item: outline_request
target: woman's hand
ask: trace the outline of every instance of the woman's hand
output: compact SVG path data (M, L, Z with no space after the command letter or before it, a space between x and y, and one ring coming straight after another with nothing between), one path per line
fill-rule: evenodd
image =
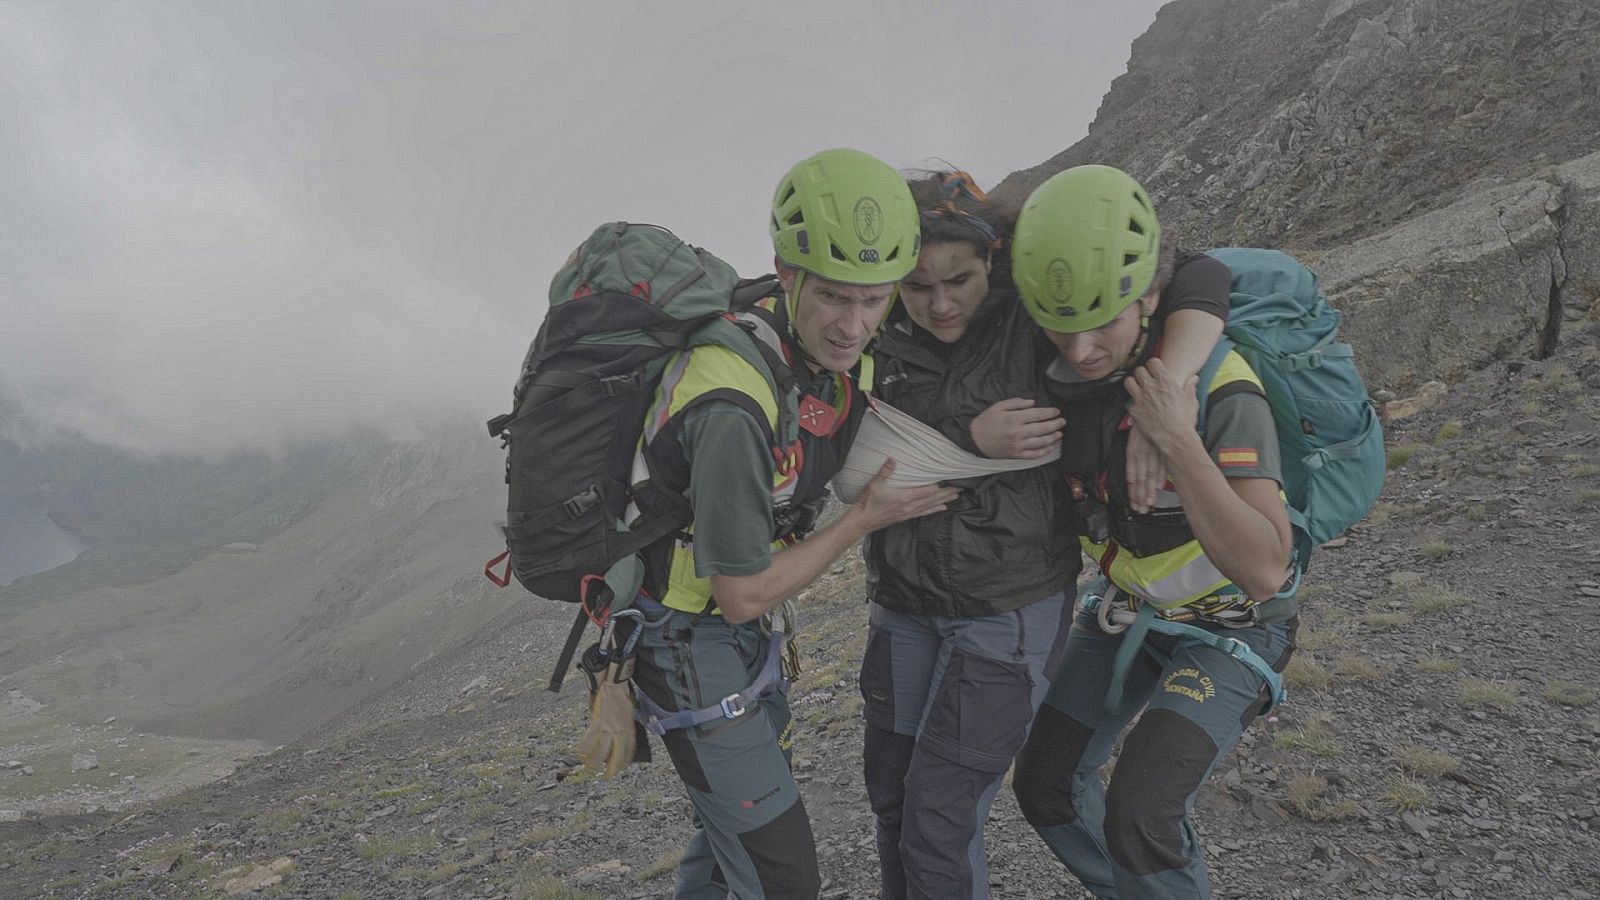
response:
M1022 398L1011 398L994 403L972 421L970 430L973 441L984 455L991 458L1039 459L1059 443L1065 422L1057 408L1036 406L1033 400Z
M1179 449L1200 439L1196 427L1199 407L1196 393L1197 375L1180 380L1175 378L1160 359L1151 359L1146 365L1137 369L1125 379L1124 384L1131 399L1129 414L1136 430L1140 431L1165 461L1170 459Z

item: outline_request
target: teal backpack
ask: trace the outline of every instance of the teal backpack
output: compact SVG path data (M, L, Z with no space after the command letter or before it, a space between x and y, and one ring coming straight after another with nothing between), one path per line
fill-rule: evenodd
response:
M1319 288L1316 275L1287 254L1274 250L1224 247L1207 253L1232 270L1230 312L1222 339L1199 375L1199 385L1209 385L1228 350L1236 350L1259 376L1273 412L1282 458L1284 483L1294 534L1294 591L1315 547L1339 535L1366 515L1378 497L1385 475L1383 436L1377 414L1354 362L1353 349L1337 336L1342 314L1331 306ZM1200 422L1204 421L1207 398L1200 390Z

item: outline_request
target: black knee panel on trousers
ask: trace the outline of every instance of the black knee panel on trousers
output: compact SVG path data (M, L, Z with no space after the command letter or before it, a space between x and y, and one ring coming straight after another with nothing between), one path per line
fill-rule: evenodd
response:
M886 824L898 826L905 795L904 781L916 747L916 736L898 734L869 724L865 730L863 750L863 772L865 785L873 812Z
M1217 746L1205 729L1169 709L1147 710L1127 739L1108 788L1106 799L1105 834L1110 856L1121 867L1136 876L1182 868L1190 862L1184 854L1183 822L1188 799L1198 788L1217 756Z
M858 684L863 700L863 714L868 725L892 732L895 726L896 708L894 689L894 674L891 632L880 628L870 627Z
M1031 696L1034 685L1025 663L991 658L954 648L948 653L944 672L928 703L928 710L917 742L922 749L963 767L1000 774L1010 767L1028 732L1029 723L1035 715Z
M1069 824L1077 818L1071 795L1074 773L1092 735L1092 730L1046 703L1039 708L1029 737L1017 757L1013 790L1025 819L1035 827Z
M820 892L820 874L813 833L802 802L798 801L767 824L739 836L740 842L753 862L766 900L814 900Z

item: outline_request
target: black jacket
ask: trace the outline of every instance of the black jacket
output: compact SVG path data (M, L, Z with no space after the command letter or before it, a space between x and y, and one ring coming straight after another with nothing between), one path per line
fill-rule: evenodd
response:
M865 546L871 599L893 610L920 615L983 616L1015 609L1073 585L1082 562L1073 534L1057 516L1064 511L1064 489L1057 467L1047 464L1027 470L950 482L963 491L947 511L892 526L869 535ZM992 291L959 343L945 345L899 312L872 350L876 366L873 394L936 429L969 452L979 453L970 436L970 421L996 401L1012 397L1041 397L1042 364L1055 353L1010 291Z

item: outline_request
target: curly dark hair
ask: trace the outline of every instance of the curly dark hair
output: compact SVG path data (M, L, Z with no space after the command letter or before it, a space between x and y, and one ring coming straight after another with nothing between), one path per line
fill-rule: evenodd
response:
M919 212L923 244L957 242L970 244L980 258L999 264L1007 263L1009 254L997 253L1013 233L1018 211L994 202L981 190L967 173L953 168L948 170L917 170L907 173L907 181Z

